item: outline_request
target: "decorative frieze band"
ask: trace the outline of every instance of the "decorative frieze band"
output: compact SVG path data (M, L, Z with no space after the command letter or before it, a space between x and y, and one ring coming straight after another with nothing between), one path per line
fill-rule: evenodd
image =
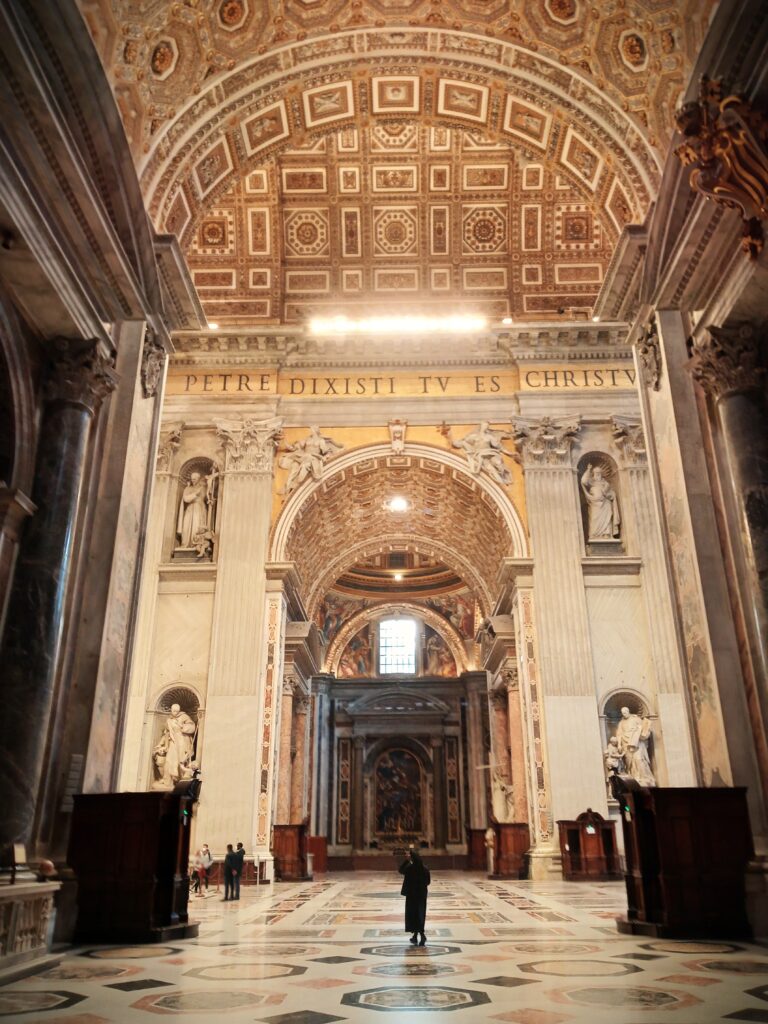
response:
M717 401L732 393L756 390L761 390L765 387L766 369L761 363L758 334L752 324L744 322L723 327L709 326L706 334L693 342L691 360L689 365L693 378Z
M45 398L49 402L60 402L83 406L91 415L97 410L101 403L117 386L120 378L114 367L114 356L104 354L98 341L81 342L59 337L55 342L44 387Z
M568 422L558 422L547 416L537 421L528 420L518 417L513 420L513 437L524 467L569 467L571 463L571 451L573 442L580 432L580 423L578 418Z
M251 473L268 474L272 472L275 452L282 433L282 420L275 418L267 420L256 420L252 418L245 418L241 421L221 422L217 424L217 432L225 453L225 473Z

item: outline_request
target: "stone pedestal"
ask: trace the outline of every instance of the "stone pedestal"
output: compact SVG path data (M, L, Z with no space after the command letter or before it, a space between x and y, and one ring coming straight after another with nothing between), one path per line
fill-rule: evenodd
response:
M0 886L0 986L30 974L37 973L58 965L63 956L51 956L49 940L55 895L60 888L60 882L28 882Z

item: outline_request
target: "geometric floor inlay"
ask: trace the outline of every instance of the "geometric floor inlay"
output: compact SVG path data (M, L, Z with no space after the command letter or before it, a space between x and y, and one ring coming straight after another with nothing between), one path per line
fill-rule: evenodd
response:
M0 1020L31 1024L145 1024L161 1016L190 1024L375 1024L376 1019L401 1024L450 1021L460 1024L696 1024L738 1021L768 1024L768 947L749 942L665 940L619 934L612 918L627 913L624 884L489 880L481 873L433 871L426 917L427 945L414 948L404 928L401 877L393 872L335 873L315 883L280 883L242 888L240 901L222 903L216 890L190 904L190 917L200 923L199 938L162 945L88 945L66 951L59 966L0 988Z

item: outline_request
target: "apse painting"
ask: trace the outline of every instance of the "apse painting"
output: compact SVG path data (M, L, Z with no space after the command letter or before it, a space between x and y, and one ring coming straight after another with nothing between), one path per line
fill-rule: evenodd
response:
M474 601L467 592L466 596L456 593L427 599L426 604L453 625L456 630L468 639L474 639L475 631L475 606Z
M329 593L324 598L315 616L316 622L326 644L330 643L345 623L358 611L366 606L367 601L351 600L346 600Z
M424 674L430 676L453 677L457 675L457 671L455 659L443 637L429 626L425 626L424 669Z
M422 806L421 766L415 755L404 749L392 748L381 755L376 763L374 770L375 802L375 831L378 836L386 837L418 835L424 832Z
M371 676L373 672L373 656L370 626L368 624L353 637L342 653L337 670L337 678L352 678L364 676Z

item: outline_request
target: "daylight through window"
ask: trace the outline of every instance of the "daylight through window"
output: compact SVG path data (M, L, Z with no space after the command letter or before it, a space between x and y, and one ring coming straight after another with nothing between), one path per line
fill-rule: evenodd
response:
M381 674L394 673L413 674L416 670L416 623L415 619L400 618L396 619L383 620L379 626L379 670Z

